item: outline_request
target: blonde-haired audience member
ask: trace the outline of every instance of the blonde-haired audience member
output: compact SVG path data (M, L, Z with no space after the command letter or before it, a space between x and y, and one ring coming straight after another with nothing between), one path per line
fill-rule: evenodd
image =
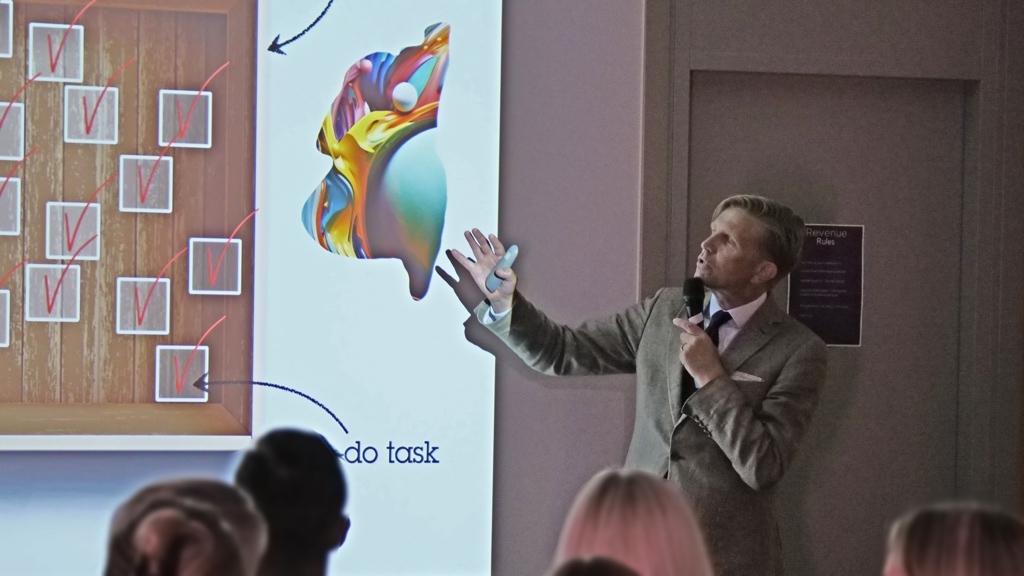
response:
M660 477L639 470L611 470L600 473L584 485L573 504L565 521L556 553L555 565L570 559L595 556L609 558L633 570L640 576L712 576L712 569L703 536L690 506L678 490Z
M1017 517L976 503L967 502L940 504L914 510L894 522L889 536L887 561L883 570L884 576L1017 576L1024 575L1024 523Z
M104 576L251 576L255 574L267 540L266 528L261 517L245 494L232 486L216 480L195 479L160 482L143 488L117 509L112 522Z
M607 558L596 557L578 558L567 560L549 571L547 576L639 576L636 572L618 562Z

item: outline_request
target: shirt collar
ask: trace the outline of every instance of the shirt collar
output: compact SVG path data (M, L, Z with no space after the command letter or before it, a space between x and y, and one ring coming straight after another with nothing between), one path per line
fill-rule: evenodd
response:
M740 330L764 303L767 298L767 292L756 299L746 304L726 311L730 314L732 320ZM713 293L712 292L709 308L709 317L711 317L718 311L722 309Z

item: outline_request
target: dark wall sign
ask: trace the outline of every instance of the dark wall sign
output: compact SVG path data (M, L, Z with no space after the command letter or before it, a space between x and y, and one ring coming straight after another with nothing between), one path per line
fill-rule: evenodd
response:
M863 241L864 227L858 225L807 224L801 264L791 273L789 288L789 314L807 325L830 346L860 346L863 293Z

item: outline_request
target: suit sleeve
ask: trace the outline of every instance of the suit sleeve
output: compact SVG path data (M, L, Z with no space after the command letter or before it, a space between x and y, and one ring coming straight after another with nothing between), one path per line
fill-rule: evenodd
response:
M635 373L637 349L646 324L661 293L660 289L658 294L615 315L587 321L574 329L554 322L517 292L514 297L511 312L501 319L484 325L501 339L532 368L549 375L590 375L620 373ZM489 310L486 300L473 311L478 320L482 320Z
M759 406L753 406L729 375L724 375L710 382L690 397L684 408L686 414L707 430L731 462L733 467L747 485L756 490L768 489L779 481L791 462L797 446L811 420L826 373L827 348L817 337L807 340L789 359Z

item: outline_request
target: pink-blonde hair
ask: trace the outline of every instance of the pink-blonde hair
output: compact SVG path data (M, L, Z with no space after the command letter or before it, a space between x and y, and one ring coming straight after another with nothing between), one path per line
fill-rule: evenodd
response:
M1024 523L1018 517L975 502L952 502L933 505L909 512L894 523L889 534L888 551L891 562L895 562L904 576L1018 576L1024 573Z
M610 558L634 570L642 576L712 576L713 572L702 534L691 507L679 491L661 478L646 472L631 470L609 470L599 474L585 484L576 498L565 521L556 553L555 564L573 558L595 556Z

